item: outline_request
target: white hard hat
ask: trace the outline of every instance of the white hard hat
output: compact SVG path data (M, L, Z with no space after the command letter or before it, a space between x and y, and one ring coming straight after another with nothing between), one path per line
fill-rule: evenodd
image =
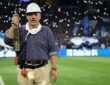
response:
M38 4L34 3L31 3L27 6L26 13L35 12L40 12L41 14L41 10Z

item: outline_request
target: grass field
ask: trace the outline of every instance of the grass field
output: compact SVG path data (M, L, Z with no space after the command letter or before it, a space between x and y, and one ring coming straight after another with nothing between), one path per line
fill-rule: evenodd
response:
M67 57L63 58L59 57L58 60L58 65L57 63L58 69L58 77L57 81L52 85L110 85L110 57ZM12 63L14 62L13 58L0 58L0 74L2 77L5 83L5 85L18 85L17 83L16 66Z

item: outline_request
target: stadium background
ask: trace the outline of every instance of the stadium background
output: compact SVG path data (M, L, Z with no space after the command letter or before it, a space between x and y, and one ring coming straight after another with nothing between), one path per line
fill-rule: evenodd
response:
M25 10L26 7L28 3L32 2L36 2L41 6L42 14L42 18L41 23L50 27L54 34L55 38L55 43L57 44L59 53L58 61L58 65L59 71L58 69L59 76L58 81L54 84L57 85L68 85L66 84L73 85L105 85L103 84L108 85L110 84L110 79L109 74L110 70L109 65L110 67L110 48L110 1L108 0L0 0L0 40L2 40L4 36L4 34L7 28L10 27L11 19L11 15L12 17L13 13L17 13L20 15L21 19L21 23L22 25L26 23ZM0 75L4 81L5 85L17 85L16 72L16 67L13 63L13 58L5 58L8 57L15 57L16 54L15 54L14 50L3 46L0 41ZM70 40L73 39L73 41ZM98 42L93 42L96 41Z
M17 13L20 15L21 19L21 23L23 26L26 22L25 11L25 9L28 3L32 2L36 2L37 3L41 6L42 14L42 18L41 22L43 25L47 25L50 27L54 34L55 38L55 42L58 46L59 53L60 55L58 56L68 56L68 48L69 50L70 56L74 56L74 49L78 51L76 52L83 51L90 51L88 55L91 56L92 50L90 49L94 49L97 50L97 56L109 56L110 50L109 52L110 42L110 10L109 4L110 6L110 1L108 0L65 0L1 0L0 3L0 11L1 9L0 16L0 37L3 38L3 34L2 36L1 33L5 33L6 29L11 26L10 25L11 21L11 17L13 13ZM6 53L7 50L5 48L5 52L1 52L1 55L5 55L2 53ZM1 50L4 49L4 48L1 44ZM67 50L62 52L64 53L61 53L65 48ZM65 54L66 55L61 55L61 54ZM70 53L70 49L72 50Z

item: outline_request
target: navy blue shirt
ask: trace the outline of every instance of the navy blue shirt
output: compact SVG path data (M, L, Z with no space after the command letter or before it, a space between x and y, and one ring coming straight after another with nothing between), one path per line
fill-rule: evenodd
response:
M56 55L57 53L57 47L56 47L53 34L49 27L45 26L42 26L40 31L36 34L29 34L27 38L26 43L25 42L25 39L27 35L27 29L26 31L25 26L21 26L23 27L19 28L20 32L20 38L21 46L24 46L24 42L25 43L25 49L21 49L23 50L21 51L24 56L19 56L21 57L25 57L27 61L28 60L45 60L43 59L48 60L52 55ZM13 44L13 39L11 39L5 35L4 42L5 40L5 43L12 46Z

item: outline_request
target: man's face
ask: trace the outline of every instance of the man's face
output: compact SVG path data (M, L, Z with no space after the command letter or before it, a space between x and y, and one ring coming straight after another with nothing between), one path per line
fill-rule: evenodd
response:
M41 18L41 14L36 12L31 12L33 13L27 13L27 19L30 26L31 27L37 27L39 24L39 22Z

